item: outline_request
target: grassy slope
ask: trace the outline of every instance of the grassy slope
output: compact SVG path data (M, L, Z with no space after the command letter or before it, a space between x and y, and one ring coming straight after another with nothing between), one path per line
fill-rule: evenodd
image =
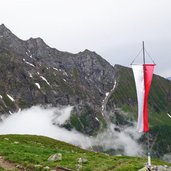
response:
M158 156L162 155L165 153L171 152L171 120L167 115L167 113L171 113L171 81L169 81L159 76L154 75L152 83L151 90L149 96L149 121L151 130L150 131L153 135L152 140L156 138L156 142L154 146L154 150L159 152L157 152ZM136 90L132 71L130 68L119 66L117 66L117 71L119 76L118 79L118 84L116 89L112 96L109 100L109 104L108 105L116 104L116 106L129 113L128 116L130 119L135 120L137 119L137 103Z
M102 153L96 153L84 150L81 149L63 142L58 141L53 139L41 136L23 135L0 135L0 155L5 157L6 160L21 164L26 167L32 169L30 170L35 170L34 165L39 164L43 166L49 166L50 168L54 168L57 166L63 166L70 169L75 170L78 163L78 157L86 157L89 163L83 164L82 171L108 171L112 170L123 171L133 171L143 167L143 166L147 159L132 157L123 157L109 156ZM48 157L55 153L62 153L63 158L62 161L54 162L47 162ZM163 162L157 160L153 163L161 164ZM18 141L18 144L14 143ZM38 170L43 170L42 168Z

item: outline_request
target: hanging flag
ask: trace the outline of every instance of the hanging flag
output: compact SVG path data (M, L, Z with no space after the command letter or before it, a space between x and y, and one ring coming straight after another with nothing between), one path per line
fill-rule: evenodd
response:
M139 132L147 132L149 131L148 120L148 96L150 89L153 73L155 64L144 64L142 65L132 65L132 67L134 75L135 83L137 92L138 108L138 119L137 128Z

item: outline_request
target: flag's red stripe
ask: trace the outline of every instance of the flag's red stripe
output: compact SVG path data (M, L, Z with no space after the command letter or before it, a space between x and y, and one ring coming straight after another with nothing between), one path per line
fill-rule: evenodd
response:
M144 90L145 88L144 97L144 102L143 113L144 125L143 123L144 127L144 132L148 132L149 131L148 120L148 96L150 89L152 79L154 68L154 64L145 64L143 65L144 73Z

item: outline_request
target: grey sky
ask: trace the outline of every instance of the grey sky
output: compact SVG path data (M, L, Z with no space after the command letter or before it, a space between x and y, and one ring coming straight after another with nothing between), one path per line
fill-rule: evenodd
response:
M42 37L47 44L60 50L76 53L85 49L89 49L98 53L113 65L117 63L123 65L128 66L141 48L141 43L143 39L145 42L146 48L157 64L155 73L166 77L171 76L171 6L171 0L0 0L0 23L4 23L12 32L22 39L28 39L31 37Z

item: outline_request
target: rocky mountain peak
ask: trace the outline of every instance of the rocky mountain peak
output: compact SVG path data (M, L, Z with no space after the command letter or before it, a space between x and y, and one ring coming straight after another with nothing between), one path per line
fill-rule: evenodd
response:
M0 35L2 39L2 37L6 38L10 38L11 36L14 37L14 34L3 24L1 24L0 27Z
M44 51L50 47L42 40L44 39L42 39L38 37L39 38L31 38L26 41L27 45L29 49L34 49L35 50L36 49L40 51L43 51L44 54L46 52Z
M95 53L95 52L88 49L85 49L85 50L78 53L78 55L85 56L97 56L99 55Z
M62 105L64 106L69 105L74 106L75 114L73 117L79 116L87 120L84 126L79 125L77 129L81 131L85 128L85 133L91 134L99 129L101 124L95 117L102 118L101 111L102 102L106 95L113 87L115 76L115 70L111 65L98 54L87 49L82 52L75 54L59 51L57 49L49 47L41 38L31 38L25 41L20 39L16 36L8 29L4 25L0 25L0 35L2 35L0 39L0 70L2 74L0 76L0 96L3 100L0 99L0 114L14 112L20 109L31 107L29 106L40 104L46 105L47 104L51 104L54 106ZM74 125L71 120L71 126L75 126ZM11 101L9 97L15 99Z
M32 37L26 41L31 44L37 44L39 46L47 46L47 45L42 38L38 37L39 38L32 38Z
M88 50L90 49L86 49L81 53L93 53L93 51Z
M0 48L3 49L9 50L11 52L15 52L19 54L24 53L25 51L23 47L24 45L24 41L20 39L16 36L3 24L1 25L0 26Z
M1 24L0 27L0 31L2 30L5 31L3 30L8 30L6 26L3 24Z

